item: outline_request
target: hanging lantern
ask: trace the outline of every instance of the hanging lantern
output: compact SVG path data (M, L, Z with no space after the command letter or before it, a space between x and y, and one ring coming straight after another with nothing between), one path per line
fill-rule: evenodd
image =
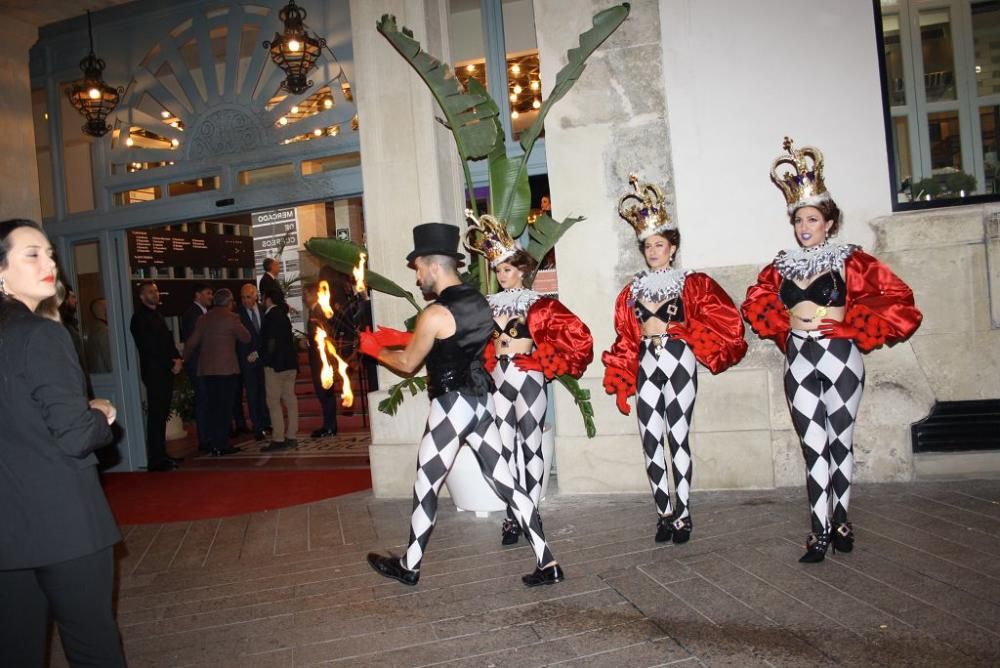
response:
M67 92L68 97L72 105L87 121L82 127L83 133L100 138L112 128L106 124L106 118L116 107L124 90L120 87L115 88L105 83L102 77L106 64L102 59L97 58L94 51L91 20L89 10L87 14L90 48L89 54L80 63L80 68L84 75L83 79L73 84Z
M307 14L306 10L296 5L294 0L290 1L278 14L285 26L282 34L276 33L272 42L264 41L263 46L268 49L273 62L287 74L280 88L297 95L305 92L313 85L313 81L308 80L308 73L314 68L321 51L326 45L325 39L309 33L304 26L304 21Z

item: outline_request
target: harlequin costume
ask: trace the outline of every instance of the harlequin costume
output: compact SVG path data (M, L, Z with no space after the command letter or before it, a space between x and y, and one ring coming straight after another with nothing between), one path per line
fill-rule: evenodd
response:
M546 464L542 454L542 433L547 407L546 383L563 374L579 379L593 359L593 339L588 327L559 301L526 288L514 288L487 296L494 319L493 343L487 348L485 362L496 386L493 395L504 455L512 475L524 488L537 508L541 499L542 479ZM466 246L469 250L483 255L494 269L508 261L521 249L498 220L486 214L477 219L471 211L466 211L469 227ZM529 354L508 355L497 344L504 335L515 340L531 339L535 349ZM502 542L507 545L517 543L520 528L509 506L502 530ZM502 328L497 320L502 318L507 320Z
M760 273L742 305L742 314L759 337L772 340L787 357L784 386L794 428L800 439L806 466L806 482L812 528L803 562L821 561L832 539L835 550L849 552L853 547L853 532L847 518L853 469L853 433L865 381L862 354L886 344L891 346L912 336L923 318L915 306L912 291L890 269L856 245L828 241L816 246L782 251ZM792 142L786 138L785 151L772 165L771 177L786 196L789 216L803 206L814 206L831 198L824 185L822 153L812 146L792 151ZM846 308L844 321L825 320L818 330L791 329L789 310L805 300L819 305L815 317L823 318L831 306ZM776 169L787 163L793 172L779 176ZM795 282L815 278L805 289Z
M743 323L735 306L723 289L707 274L670 268L640 271L616 298L614 315L616 339L610 350L603 353L605 391L616 395L618 408L624 414L630 414L629 397L637 393L637 415L647 472L659 516L656 541L687 542L692 528L689 498L692 480L692 460L688 437L697 390L697 361L716 375L740 361L746 352ZM635 176L629 180L635 190L619 202L619 215L633 226L641 243L653 235L677 229L667 215L663 194L657 186L648 183L640 190ZM667 323L667 333L659 336L643 336L642 323L653 317ZM671 503L664 449L665 437L670 451L676 506ZM642 302L664 303L653 313ZM638 202L627 208L631 200Z
M380 574L414 586L419 578L419 568L436 521L438 494L463 442L472 448L486 481L512 509L534 552L538 565L535 572L521 578L527 586L550 584L563 580L562 570L554 560L544 536L537 511L529 496L511 475L503 457L503 448L497 426L489 376L482 366L482 355L492 335L492 317L487 301L477 290L463 283L443 288L434 303L447 309L454 318L456 330L452 336L435 340L425 359L430 410L425 430L418 451L410 536L406 554L402 557L387 557L373 553L368 555L369 564ZM459 231L456 226L428 222L413 229L415 249L407 258L410 263L419 256L442 255L461 258L457 250ZM408 345L410 333L381 328L376 333L364 332L361 336L361 351L378 359L383 347Z

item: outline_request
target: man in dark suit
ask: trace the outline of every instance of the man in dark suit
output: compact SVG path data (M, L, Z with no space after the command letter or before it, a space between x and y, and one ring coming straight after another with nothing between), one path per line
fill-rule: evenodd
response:
M199 446L199 450L207 452L211 449L208 444L208 435L210 431L207 400L205 383L197 373L198 365L198 355L194 354L185 361L183 367L189 378L194 392L194 399L195 415ZM212 288L202 283L195 283L192 288L193 301L181 315L180 334L181 343L184 345L193 332L198 322L208 311L212 305L214 292Z
M261 450L268 451L282 450L295 447L298 424L298 404L294 389L298 367L298 355L286 306L277 292L264 293L265 312L261 335L261 350L264 366L267 405L273 429L270 443ZM288 414L287 430L282 410L283 402Z
M165 447L166 423L170 413L173 385L173 376L180 372L183 360L175 347L172 334L167 327L163 316L158 312L159 296L157 285L151 281L141 284L139 293L140 305L131 319L130 330L138 350L141 378L146 388L147 404L147 423L146 428L147 450L147 471L170 471L177 467L176 462L167 457Z
M264 365L260 355L261 347L261 329L263 321L263 313L259 306L257 289L248 282L242 286L240 292L240 304L237 308L237 312L245 328L250 332L251 340L248 344L238 343L237 348L243 385L246 390L247 405L255 436L258 441L264 440L267 436L266 432L271 429L271 425L266 403L264 372Z
M277 278L283 268L280 260L273 258L264 258L262 265L264 272L259 281L259 293L262 300L269 293L274 295L278 299L277 304L285 304L285 294L277 280Z

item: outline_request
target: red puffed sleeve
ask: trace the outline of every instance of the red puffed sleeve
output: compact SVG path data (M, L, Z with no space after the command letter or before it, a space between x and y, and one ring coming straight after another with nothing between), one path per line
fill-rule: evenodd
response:
M682 295L685 318L685 323L673 323L668 331L677 338L684 340L689 346L699 362L709 369L712 374L717 374L738 363L746 353L747 345L744 339L744 326L739 312L728 295L717 282L704 273L694 272L687 275Z
M544 375L550 379L567 373L577 379L582 376L587 367L593 360L593 339L589 328L572 312L556 299L542 297L535 301L527 311L526 321L531 337L537 348L535 354L541 362Z
M922 313L916 308L912 290L884 264L865 252L858 250L851 254L845 262L845 277L847 288L847 309L845 321L856 326L860 325L857 343L862 350L868 351L884 343L891 345L906 340L916 331L922 320Z
M741 307L743 317L751 327L761 338L773 340L782 352L785 352L790 325L788 313L779 297L779 290L782 279L773 263L767 266L759 273L756 283L748 288L745 300Z
M641 327L634 313L631 294L631 285L626 285L615 300L614 319L616 339L610 350L602 353L602 361L606 368L606 379L611 371L624 379L631 390L630 395L634 390L639 365L638 356L638 348L641 337Z

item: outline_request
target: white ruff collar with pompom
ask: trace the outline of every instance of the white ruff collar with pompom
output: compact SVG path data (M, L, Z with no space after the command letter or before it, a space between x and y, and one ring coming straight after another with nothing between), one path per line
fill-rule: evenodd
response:
M812 248L794 248L779 252L774 261L776 269L783 278L790 280L803 280L824 272L835 270L839 273L843 273L845 260L856 251L861 250L860 246L853 244L829 242Z
M644 270L636 274L631 285L631 295L633 300L656 303L672 300L681 295L685 284L686 276L691 272L684 270L668 268L654 271Z
M532 290L524 288L512 288L487 296L491 308L494 316L501 316L524 317L529 309L542 295Z

